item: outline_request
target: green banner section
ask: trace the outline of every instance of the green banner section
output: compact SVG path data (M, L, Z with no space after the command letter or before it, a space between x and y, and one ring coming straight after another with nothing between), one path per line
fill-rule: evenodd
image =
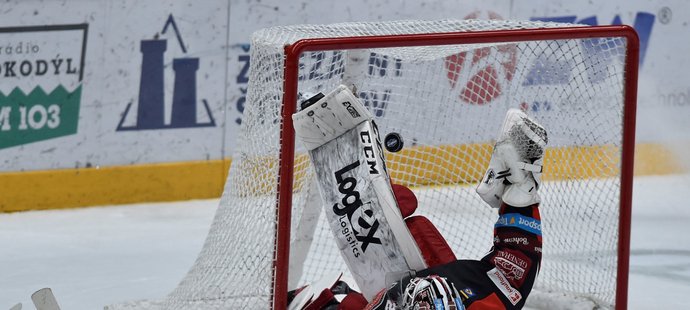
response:
M18 87L13 89L8 96L0 91L0 149L41 141L77 133L81 93L81 85L70 93L60 84L53 91L47 94L40 86L35 88L27 95Z

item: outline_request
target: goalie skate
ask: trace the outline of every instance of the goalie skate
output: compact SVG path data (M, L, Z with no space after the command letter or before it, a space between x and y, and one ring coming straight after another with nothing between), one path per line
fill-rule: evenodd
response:
M476 190L480 197L491 207L498 208L502 202L515 207L524 207L540 202L538 191L541 181L544 151L548 140L546 130L521 111L516 109L510 109L507 113L492 154L488 169Z
M385 164L378 130L372 116L348 88L341 85L326 96L320 94L302 104L302 111L293 115L296 136L301 140L309 152L316 174L316 178L324 206L325 213L337 245L355 281L365 297L369 299L386 286L386 274L412 269L418 270L427 268L418 248L404 222L396 203Z

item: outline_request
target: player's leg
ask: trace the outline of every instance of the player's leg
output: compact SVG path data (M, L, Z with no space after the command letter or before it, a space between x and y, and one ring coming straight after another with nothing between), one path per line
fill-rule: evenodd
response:
M325 217L334 235L336 244L358 287L365 296L370 298L389 284L384 280L387 274L413 269L418 270L427 266L399 211L384 160L378 129L372 115L350 89L342 85L325 95L317 94L301 104L302 110L293 115L296 136L309 152L321 198Z

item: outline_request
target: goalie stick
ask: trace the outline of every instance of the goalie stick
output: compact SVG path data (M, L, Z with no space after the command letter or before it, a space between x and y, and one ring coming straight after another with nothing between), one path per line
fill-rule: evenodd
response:
M37 310L61 310L50 288L44 288L37 291L30 296Z
M392 191L377 127L370 113L346 86L341 85L327 95L319 94L302 104L302 110L293 115L296 135L308 150L316 173L316 178L322 199L325 213L339 249L360 290L368 300L391 283L386 283L386 276L403 271L425 269L426 265L415 242L403 221Z

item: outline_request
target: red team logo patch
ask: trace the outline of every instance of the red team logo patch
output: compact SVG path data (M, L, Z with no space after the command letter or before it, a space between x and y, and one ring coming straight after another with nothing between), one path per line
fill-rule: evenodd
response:
M525 255L518 251L505 249L496 252L491 261L508 280L513 286L520 287L524 284L525 277L531 266L531 260Z
M465 102L480 105L489 103L502 94L504 88L512 79L516 69L517 57L517 48L515 44L507 44L496 47L488 47L465 51L446 57L445 64L448 80L452 89L460 91L459 98ZM474 12L465 17L465 19L476 19L480 17L487 19L483 16L480 16L480 12ZM488 12L488 18L494 20L502 20L501 16L494 12Z

